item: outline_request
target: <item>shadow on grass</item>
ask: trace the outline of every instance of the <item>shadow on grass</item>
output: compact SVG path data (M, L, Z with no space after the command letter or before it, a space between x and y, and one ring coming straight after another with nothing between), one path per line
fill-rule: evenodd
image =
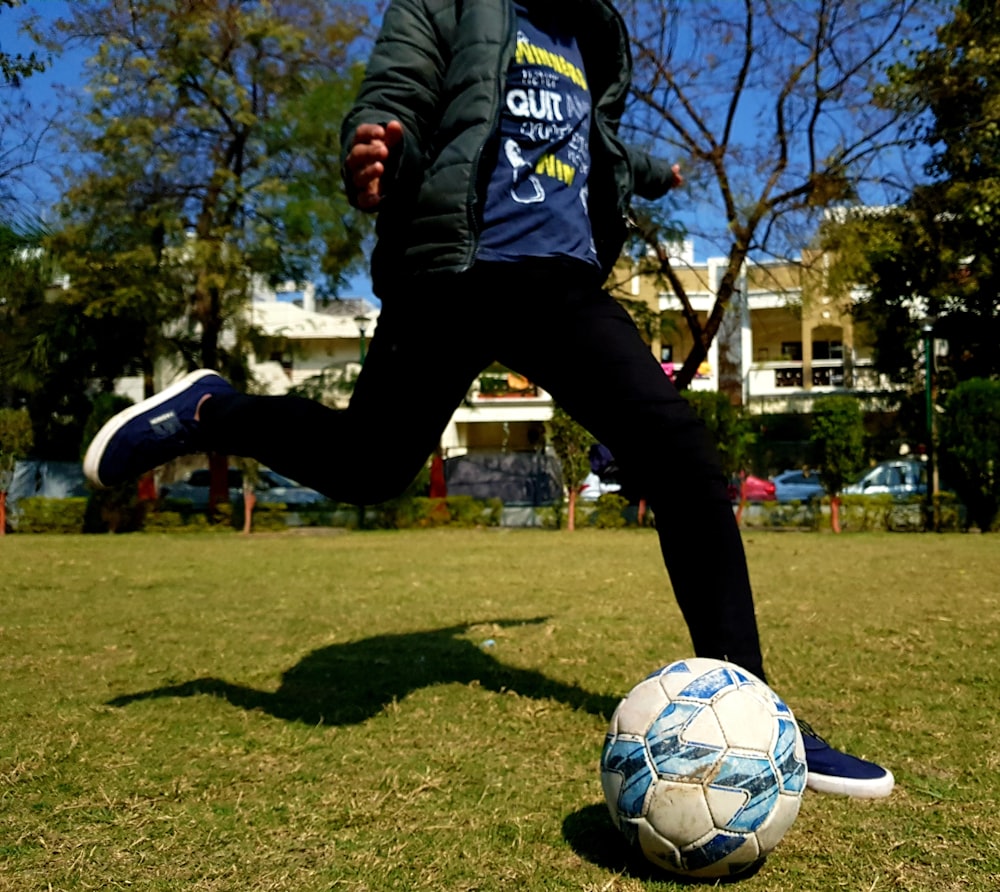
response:
M590 805L568 815L563 822L562 831L564 839L581 858L609 872L639 880L644 883L662 884L663 888L681 888L695 885L724 886L737 884L756 875L764 864L764 858L746 871L736 876L707 879L691 878L669 873L646 859L636 847L631 846L613 824L607 806L603 804Z
M117 697L107 702L119 708L135 701L167 697L213 695L246 710L260 710L278 718L310 724L341 725L360 723L419 688L446 683L477 683L494 692L512 691L534 699L551 699L609 720L619 698L597 694L549 678L539 672L506 666L494 659L490 652L460 637L479 623L411 633L378 636L316 649L284 673L280 687L272 693L210 677L206 677ZM544 622L543 617L526 620L496 620L489 625L507 628Z

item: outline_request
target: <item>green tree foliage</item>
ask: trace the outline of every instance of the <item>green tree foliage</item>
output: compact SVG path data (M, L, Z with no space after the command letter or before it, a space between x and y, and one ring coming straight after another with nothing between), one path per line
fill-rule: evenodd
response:
M860 404L853 397L841 395L829 395L816 399L813 408L810 441L818 474L826 490L831 496L831 522L835 532L840 532L839 511L839 495L845 484L851 480L863 466L864 456L864 422Z
M711 433L720 454L724 472L729 479L746 469L751 447L755 439L748 413L740 407L734 405L725 394L712 391L685 391L684 396Z
M24 224L16 226L0 224L0 406L27 408L34 424L35 454L42 459L77 460L82 426L91 406L87 390L93 380L109 383L120 373L120 365L112 360L115 345L129 340L131 332L100 319L80 315L58 298L61 293L58 285L52 286L56 273L50 254L42 248L46 230L37 225Z
M33 51L26 54L3 52L3 40L0 40L0 220L9 221L25 216L19 211L17 198L22 187L29 195L32 169L35 163L40 139L46 125L33 123L30 104L21 89L24 80L46 68L46 62L38 52ZM4 11L22 5L18 0L0 0L0 35L15 30L9 22L10 17L1 15Z
M826 246L840 253L839 279L864 285L869 295L858 307L858 315L874 329L876 368L898 382L912 381L923 319L933 319L935 336L948 344L941 384L1000 374L1000 79L1000 7L970 0L954 7L952 20L939 29L937 46L915 53L909 62L894 67L878 98L882 104L924 115L912 134L912 148L929 157L923 183L915 187L899 207L849 217L826 233Z
M45 70L45 64L37 52L31 52L26 55L21 53L12 54L4 52L0 48L0 87L20 87L23 79L29 77L33 74ZM18 0L0 0L0 14L5 8L10 9L22 5Z
M25 409L0 408L0 535L4 534L6 527L6 499L11 483L16 463L31 451L33 444L33 431L30 417Z
M55 243L73 286L69 298L83 315L112 318L137 334L133 347L146 371L158 357L178 353L184 364L220 368L239 378L245 344L240 311L257 280L273 281L325 273L333 283L357 258L365 230L333 184L339 150L337 127L357 74L347 54L363 23L355 6L315 0L226 0L181 4L166 0L135 0L129 3L77 0L56 26L55 39L75 39L95 48L88 67L88 98L65 132L77 156L64 200L65 226Z
M716 301L707 316L697 312L675 268L679 262L670 253L662 208L638 208L637 217L648 250L637 254L640 267L659 276L678 299L695 344L676 378L681 389L689 384L721 326L726 308L736 291L745 259L754 255L790 255L803 248L823 210L849 200L880 183L884 175L872 161L899 140L893 125L912 114L908 107L872 105L870 89L878 71L897 56L901 40L913 38L929 5L915 0L834 0L804 4L795 0L656 0L634 0L618 4L630 26L635 61L634 100L627 119L639 138L648 139L661 155L672 151L699 203L710 205L714 213L691 215L691 220L713 220L713 228L689 232L727 258L718 283ZM733 360L720 357L720 385L738 400L741 378Z
M577 497L590 470L590 449L597 441L584 427L577 422L560 406L556 405L553 410L553 416L547 425L549 440L561 464L564 482L569 496L568 529L575 529L575 512Z
M939 428L943 477L952 485L967 508L969 519L985 532L992 529L1000 512L1000 380L969 379L957 385L947 396Z

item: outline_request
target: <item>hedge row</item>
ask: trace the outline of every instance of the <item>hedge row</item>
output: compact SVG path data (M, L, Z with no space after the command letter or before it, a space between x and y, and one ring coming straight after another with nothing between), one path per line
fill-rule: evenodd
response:
M365 508L330 504L291 511L282 505L258 504L253 515L253 531L280 531L289 527L314 526L391 529L500 526L504 506L499 500L478 500L468 496L453 496L441 499L414 497ZM127 516L111 513L95 497L58 499L35 497L19 501L17 533L68 533L142 530L178 532L227 531L243 528L242 503L220 505L213 521L186 501L166 502L151 511L148 506L131 506ZM883 530L918 531L929 529L926 500L916 497L903 502L887 496L841 496L841 527L848 532ZM793 529L816 530L829 528L829 498L819 503L753 503L742 513L741 524L746 529ZM638 525L637 510L616 494L605 494L593 504L578 504L577 525L603 528L618 528ZM956 531L967 528L965 508L950 494L941 494L936 498L937 530ZM540 526L554 528L565 527L565 505L536 509ZM645 515L644 526L656 526L651 510Z
M100 493L90 497L55 499L36 497L21 499L18 504L16 531L20 533L60 533L149 531L194 532L242 529L244 516L242 502L218 505L214 519L184 500L168 500L156 506L137 503L116 504ZM333 526L377 528L454 527L496 526L500 524L503 505L499 500L481 501L468 496L453 496L442 499L419 497L399 500L363 509L329 503L292 510L281 504L258 503L253 514L253 531L275 531L304 526Z

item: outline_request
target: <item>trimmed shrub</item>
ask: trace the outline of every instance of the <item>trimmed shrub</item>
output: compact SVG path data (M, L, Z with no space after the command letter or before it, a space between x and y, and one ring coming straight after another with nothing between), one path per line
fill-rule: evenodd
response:
M84 497L58 499L41 497L29 497L18 501L18 520L17 529L18 533L82 533L84 529L85 515L89 500Z
M959 383L949 394L945 402L945 413L940 422L941 464L943 477L955 488L968 510L968 519L984 532L995 529L1000 511L1000 381L974 378Z
M606 529L616 529L625 527L627 523L624 513L630 504L626 498L616 493L604 493L596 500L593 511L589 514L589 523L597 528Z

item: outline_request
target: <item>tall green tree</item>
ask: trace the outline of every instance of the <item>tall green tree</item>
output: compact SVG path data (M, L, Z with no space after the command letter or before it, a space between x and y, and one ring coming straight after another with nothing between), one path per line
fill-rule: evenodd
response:
M325 275L333 282L358 260L365 229L331 183L339 151L337 134L342 108L358 74L348 55L365 22L357 6L314 0L224 0L179 4L170 0L77 0L55 27L53 39L81 41L95 50L87 66L88 98L65 132L76 162L66 173L65 224L55 243L72 285L69 297L83 314L115 319L141 332L141 360L147 371L160 356L176 354L184 365L220 368L239 379L242 370L241 309L257 282Z
M862 285L868 294L856 310L875 333L875 368L897 382L913 381L922 363L922 326L928 322L948 355L938 358L942 371L934 386L944 389L968 378L1000 376L1000 48L1000 8L994 3L964 0L954 7L953 18L938 30L936 44L893 68L878 95L880 103L920 115L912 132L911 147L917 157L927 157L922 180L897 207L849 215L826 229L824 246L839 255L838 281Z
M957 385L946 399L940 426L942 468L945 478L955 488L968 511L969 517L984 533L993 529L1000 512L1000 380L970 379Z
M45 230L42 226L25 223L0 224L0 406L28 409L34 426L35 455L43 459L78 460L82 426L90 410L89 388L94 380L110 382L120 373L119 353L133 340L131 330L107 324L106 320L84 316L63 302L51 253L44 249Z
M817 399L814 405L811 421L810 440L819 477L831 499L831 524L834 532L841 533L840 514L840 494L844 486L862 468L864 457L864 421L860 405L854 397L843 395L827 395Z
M597 441L591 434L561 407L557 405L553 409L553 415L547 425L549 439L556 454L560 461L564 483L568 496L567 528L571 531L575 529L575 519L577 500L590 469L590 449Z
M10 53L5 51L0 39L0 219L8 221L25 216L18 211L18 191L27 186L36 158L41 137L46 125L34 122L30 113L30 105L21 88L25 79L46 69L46 61L39 51ZM4 11L23 5L17 0L0 0L0 34L8 33L10 15L3 16Z
M689 384L719 331L748 257L792 256L807 245L807 237L826 208L846 202L884 182L887 174L876 162L900 143L895 125L911 113L904 107L874 106L870 91L878 73L896 60L902 41L919 39L918 26L935 5L917 0L828 0L813 3L785 0L630 0L618 4L630 27L635 63L633 102L625 118L636 141L647 141L659 155L672 153L686 176L689 194L635 210L642 243L635 260L642 271L658 276L678 300L695 345L675 378L682 389ZM717 295L708 316L700 315L676 270L680 262L669 249L675 216L700 243L728 258L718 283L703 283ZM720 344L719 385L737 402L743 397L739 358L727 344ZM692 201L698 206L688 214L676 203Z

